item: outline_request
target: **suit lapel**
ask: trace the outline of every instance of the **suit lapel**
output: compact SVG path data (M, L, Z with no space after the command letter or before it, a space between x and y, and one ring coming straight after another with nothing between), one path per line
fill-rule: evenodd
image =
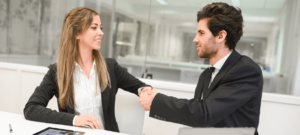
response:
M67 112L73 114L75 114L74 110L74 106L73 109L69 107L67 107Z
M195 99L199 99L200 102L201 99L201 95L203 91L204 87L204 83L208 72L208 68L206 68L201 74L198 80L198 83L196 88L194 97Z
M105 90L102 92L101 93L102 105L103 109L103 113L105 116L108 109L109 99L109 94L111 90L111 89L108 85Z
M211 84L209 90L208 88L209 92L208 92L204 95L202 96L205 98L218 87L220 82L223 78L228 70L237 63L241 56L239 53L234 50L233 51L225 62L224 64L218 73L215 77Z
M75 109L75 103L73 97L74 96L71 96L71 102L72 101L74 106L72 107L74 108L70 108L69 105L66 109L68 110L66 111L72 114L75 114L74 107ZM73 94L72 90L71 92L71 95Z

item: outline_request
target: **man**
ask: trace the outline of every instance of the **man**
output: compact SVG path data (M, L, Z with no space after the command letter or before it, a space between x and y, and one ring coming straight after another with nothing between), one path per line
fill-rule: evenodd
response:
M198 32L194 40L196 44L199 58L208 58L212 67L206 69L200 76L193 99L179 99L174 97L170 97L156 92L156 90L148 91L149 90L142 91L139 99L145 110L150 110L150 117L166 121L178 123L194 127L256 127L255 135L258 135L257 129L259 121L263 81L262 72L259 66L252 60L246 56L241 55L235 51L235 47L243 33L243 18L240 10L233 7L225 3L213 3L206 6L197 14L198 28Z

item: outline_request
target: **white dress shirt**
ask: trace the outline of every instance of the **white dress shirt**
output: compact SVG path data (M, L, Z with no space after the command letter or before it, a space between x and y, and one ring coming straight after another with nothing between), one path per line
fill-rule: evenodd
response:
M214 72L212 72L212 74L210 82L208 88L210 87L211 83L214 79L216 75L217 75L219 71L222 67L232 52L231 52L225 56L213 65L214 69L215 68Z
M96 117L100 122L102 129L105 129L103 111L100 87L97 74L96 73L96 67L95 60L92 67L92 68L90 72L89 79L87 76L80 66L76 61L75 64L75 71L73 72L74 90L75 98L74 100L77 106L74 106L74 111L76 116L74 117L73 121L73 125L75 125L75 120L78 114L79 115L83 115L90 114ZM96 90L98 91L98 95L96 95Z
M216 75L217 75L219 71L222 67L232 52L231 52L225 56L217 62L211 67L214 67L215 68L214 72L212 72L211 80L210 80L208 88L209 88ZM203 92L201 95L201 99L203 99Z

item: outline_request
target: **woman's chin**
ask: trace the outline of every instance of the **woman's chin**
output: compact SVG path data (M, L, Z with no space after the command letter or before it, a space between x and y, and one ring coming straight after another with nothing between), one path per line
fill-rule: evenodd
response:
M98 45L93 48L95 50L100 50L101 49L101 45Z

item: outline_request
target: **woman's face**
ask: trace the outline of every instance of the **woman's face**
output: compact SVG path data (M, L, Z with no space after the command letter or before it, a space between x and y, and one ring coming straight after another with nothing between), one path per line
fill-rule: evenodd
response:
M86 30L79 34L77 36L78 43L81 49L82 48L94 50L100 50L101 46L101 40L104 34L102 31L102 26L100 18L98 15L95 15L93 19L92 24Z

